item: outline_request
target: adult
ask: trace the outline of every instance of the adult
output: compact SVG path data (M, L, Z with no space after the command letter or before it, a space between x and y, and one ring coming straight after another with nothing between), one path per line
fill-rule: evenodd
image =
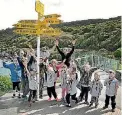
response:
M67 47L66 49L65 47L63 51L60 50L60 49L58 45L59 45L59 41L57 39L56 41L56 47L62 58L62 62L65 58L65 62L64 63L68 66L66 67L70 67L70 65L71 55L72 55L74 51L74 47L76 40L73 40L72 42L72 46L73 44L71 51L68 51Z
M23 92L22 98L27 98L27 96L26 96L29 92L29 83L27 75L27 58L23 50L20 50L20 56L17 55L17 53L15 54L17 58L19 64L21 68L21 77L22 79L21 80Z
M40 59L39 67L40 71L40 78L39 87L40 85L39 90L39 97L42 98L43 98L43 94L44 80L44 76L47 76L46 71L47 71L46 64L43 58L41 56ZM46 78L46 80L47 80L47 79Z

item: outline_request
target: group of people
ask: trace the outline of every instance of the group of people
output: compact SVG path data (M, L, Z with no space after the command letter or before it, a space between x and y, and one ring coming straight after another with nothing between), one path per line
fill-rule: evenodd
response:
M47 89L47 95L49 96L48 101L51 101L53 95L56 100L57 101L61 101L66 102L66 107L71 107L70 103L71 99L69 98L72 98L72 100L75 100L75 103L85 100L85 104L89 105L91 107L95 102L95 106L97 109L99 102L99 97L103 88L103 85L100 80L100 76L97 71L93 71L91 70L91 66L87 63L81 67L76 60L71 59L71 55L72 55L74 51L75 41L74 39L72 43L72 48L69 52L69 49L65 48L62 52L59 47L59 42L57 39L56 42L54 46L50 51L48 48L48 50L44 48L42 52L41 50L39 69L40 67L40 74L39 72L40 77L39 92L39 97L43 99L43 92L44 82L46 83ZM31 51L27 53L21 50L20 52L20 56L18 56L15 52L13 59L13 63L8 64L4 60L3 65L3 66L10 69L11 73L11 80L13 84L13 98L15 97L16 87L18 92L18 97L21 98L20 91L20 82L22 85L22 89L23 93L22 98L27 98L27 94L29 93L28 102L29 100L29 105L30 107L33 101L34 103L37 96L37 90L38 86L37 79L37 59L34 51L31 47ZM116 104L115 100L117 92L118 86L118 82L116 78L115 77L115 73L112 69L109 72L109 78L105 80L104 86L105 84L106 88L106 95L105 106L102 108L104 109L108 108L109 103L109 99L111 98L112 112L114 112ZM56 59L52 59L50 63L49 57L55 48L56 47L61 56L61 62L60 65ZM60 100L56 92L56 83L57 79L60 80L62 91L62 97ZM82 91L79 98L76 97L77 91L78 86L81 86L78 88ZM89 91L91 95L91 100L89 104L88 99ZM91 81L92 73L94 72L94 79L92 80ZM78 72L79 70L80 72L80 77L79 79Z

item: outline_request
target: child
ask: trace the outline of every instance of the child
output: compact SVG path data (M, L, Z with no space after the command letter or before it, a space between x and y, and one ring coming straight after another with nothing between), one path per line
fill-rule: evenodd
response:
M67 88L67 84L68 74L67 66L64 64L62 67L61 71L60 72L61 85L62 91L62 100L65 101L65 95L67 95L67 90L68 92Z
M17 61L17 59L13 59L13 63L6 64L8 63L4 62L3 63L3 67L10 69L11 75L11 79L13 86L13 94L12 98L13 98L17 95L15 95L16 90L15 90L17 86L18 94L19 92L18 97L19 98L21 98L20 91L20 84L19 86L21 77L20 76L22 75L19 75L19 71L21 74L21 69Z
M61 63L59 65L56 59L52 59L50 66L53 67L54 71L55 71L56 77L55 81L57 81L58 77L59 79L60 73L59 71L60 71L62 66L63 66L64 63L63 63L65 60ZM54 83L55 85L56 87L56 82Z
M77 104L78 102L78 101L76 97L77 89L76 84L77 86L78 80L78 76L76 72L76 68L72 68L72 72L71 70L70 76L67 82L67 86L68 92L66 96L66 99L67 105L65 106L70 107L71 107L70 102L70 97L71 95L72 99L76 101Z
M29 102L29 106L31 106L32 102L33 100L33 103L36 96L38 86L36 74L36 70L32 69L30 69L30 73L28 73L29 87L30 92L28 100Z
M82 102L84 95L85 97L85 103L83 103L89 105L88 98L88 94L91 80L91 74L90 69L90 65L86 64L84 67L84 72L83 72L80 80L81 86L81 95L80 93L81 100Z
M99 77L98 73L95 73L94 75L94 79L91 83L90 88L91 90L90 91L92 98L91 96L91 101L89 106L92 106L95 101L95 107L96 109L98 105L98 101L100 94L101 96L101 91L103 88L103 86L100 80L100 75Z
M104 84L106 87L106 93L105 106L102 108L104 109L108 108L109 102L110 97L111 99L112 112L116 112L115 111L116 102L115 101L117 93L117 89L119 88L118 81L115 77L115 72L113 70L109 70L109 78L105 80Z
M48 101L51 101L52 93L53 95L56 100L57 101L61 101L57 98L57 94L56 93L54 84L56 75L52 67L48 65L47 70L47 93L49 97Z

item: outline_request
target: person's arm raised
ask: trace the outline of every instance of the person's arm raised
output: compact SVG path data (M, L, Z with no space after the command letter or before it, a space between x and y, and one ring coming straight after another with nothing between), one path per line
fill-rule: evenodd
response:
M73 54L74 50L74 48L76 40L73 40L72 43L73 47L72 45L72 50L68 53L69 57Z
M58 51L61 55L65 55L64 54L60 49L58 45L59 45L59 43L57 39L56 42L56 47Z
M9 68L11 64L7 64L7 63L3 61L3 67L5 68Z

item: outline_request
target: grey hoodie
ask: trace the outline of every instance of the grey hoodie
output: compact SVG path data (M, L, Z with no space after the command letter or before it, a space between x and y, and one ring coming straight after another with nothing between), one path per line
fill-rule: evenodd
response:
M77 73L73 74L72 74L69 79L68 78L67 85L68 93L70 93L70 95L73 95L77 93L77 87L76 87L78 83L78 78Z
M100 80L98 81L93 80L90 85L91 90L90 91L91 95L97 97L101 95L101 91L103 88L103 86Z
M56 80L56 75L54 71L55 70L48 70L47 73L47 87L53 87L54 86L55 78Z
M66 88L67 85L68 75L69 77L68 72L67 70L61 70L60 76L61 82L61 86L62 88Z

